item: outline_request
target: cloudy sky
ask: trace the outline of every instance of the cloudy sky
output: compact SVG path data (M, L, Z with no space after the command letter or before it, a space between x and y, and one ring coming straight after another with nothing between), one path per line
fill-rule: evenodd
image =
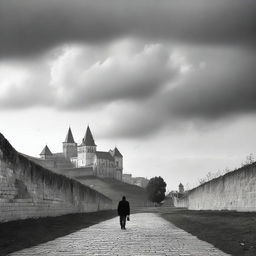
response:
M80 143L89 123L99 150L107 150L117 145L124 156L124 172L139 176L151 177L160 175L168 182L168 189L176 189L180 182L192 186L209 171L214 172L228 168L232 169L239 166L248 154L256 152L256 72L256 0L248 0L93 0L89 1L83 0L0 0L0 131L12 144L17 150L37 157L46 142L53 152L60 152L69 125L71 126L76 142Z

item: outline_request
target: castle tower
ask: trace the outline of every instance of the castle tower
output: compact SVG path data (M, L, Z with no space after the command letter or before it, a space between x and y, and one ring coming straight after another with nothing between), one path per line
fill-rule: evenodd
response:
M111 150L109 151L112 156L114 157L116 169L115 178L119 180L122 180L123 168L123 157L119 150L118 150L116 146L114 149L115 150Z
M96 151L96 145L90 129L88 125L86 132L86 133L82 141L82 143L79 147L78 145L78 167L87 166L91 166L95 163Z
M179 193L183 194L184 192L184 187L182 183L180 183L179 186Z
M116 166L118 169L123 169L123 157L119 150L118 150L116 146L112 152L112 156L114 157Z
M53 154L52 153L48 147L47 145L46 145L40 154L40 157L45 160L48 159L52 158Z
M66 158L77 157L77 143L75 143L72 132L70 127L69 126L68 132L66 136L65 141L63 143L63 153L65 157Z

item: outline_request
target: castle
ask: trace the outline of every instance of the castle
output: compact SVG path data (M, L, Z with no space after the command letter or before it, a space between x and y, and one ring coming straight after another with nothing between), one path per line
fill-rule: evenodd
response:
M75 141L70 127L69 128L64 142L63 143L63 152L59 153L52 153L47 145L44 148L40 154L40 161L38 158L37 162L45 167L64 174L75 177L82 176L90 176L90 175L107 178L111 178L119 180L122 180L123 164L123 157L119 150L116 147L112 150L106 152L102 151L97 151L97 146L95 142L89 126L88 126L84 137L82 140L81 144L78 145Z

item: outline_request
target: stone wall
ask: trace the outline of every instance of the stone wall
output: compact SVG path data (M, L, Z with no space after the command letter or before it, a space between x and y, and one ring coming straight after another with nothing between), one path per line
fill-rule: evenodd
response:
M21 219L61 215L73 213L98 211L112 208L112 201L108 198L92 189L72 179L52 172L29 160L24 156L18 153L0 133L0 222Z
M193 189L188 192L187 196L177 201L175 206L179 206L183 205L185 207L192 210L224 210L247 211L256 211L256 163L243 167L218 178L212 180Z

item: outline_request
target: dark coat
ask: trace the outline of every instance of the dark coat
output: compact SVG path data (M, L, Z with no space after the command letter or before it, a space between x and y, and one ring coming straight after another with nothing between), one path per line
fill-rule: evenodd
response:
M123 200L119 202L118 207L118 214L119 216L130 215L130 206L128 201L124 200Z

